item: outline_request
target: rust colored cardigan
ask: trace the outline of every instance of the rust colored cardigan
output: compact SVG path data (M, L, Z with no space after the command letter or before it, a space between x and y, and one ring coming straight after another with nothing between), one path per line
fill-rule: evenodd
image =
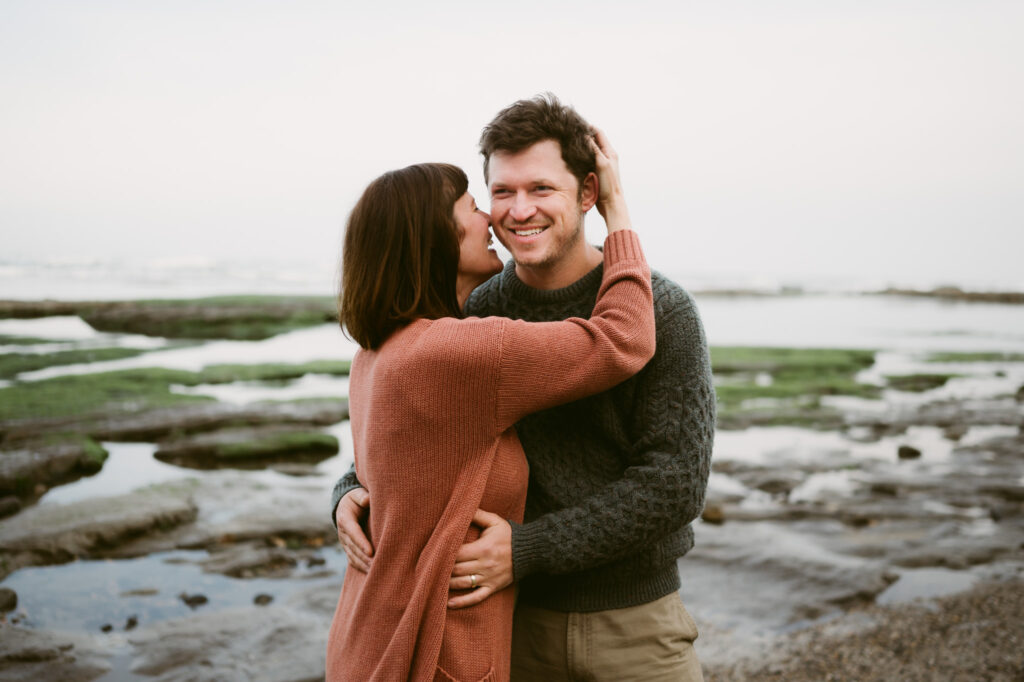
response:
M459 682L508 680L514 591L507 587L473 608L447 610L448 582L460 544L479 535L470 520L478 507L521 523L528 475L525 458L513 425L526 414L607 390L640 370L654 354L655 330L650 273L635 233L626 229L609 235L604 245L604 276L592 318L532 324L500 317L459 319L417 320L396 332L376 351L359 350L353 361L350 382L350 410L356 472L373 499L367 530L376 550L369 574L348 570L327 642L327 680L332 681L453 680Z

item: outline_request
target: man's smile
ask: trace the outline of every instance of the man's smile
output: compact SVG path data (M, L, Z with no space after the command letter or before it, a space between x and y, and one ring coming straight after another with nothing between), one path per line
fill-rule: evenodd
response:
M529 237L541 234L543 232L548 229L548 226L527 226L523 227L516 227L514 228L510 227L504 228L518 237Z

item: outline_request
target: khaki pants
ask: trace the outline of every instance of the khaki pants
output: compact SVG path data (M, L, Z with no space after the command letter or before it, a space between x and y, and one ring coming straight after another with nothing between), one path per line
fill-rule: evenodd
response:
M589 613L565 613L520 604L516 607L513 634L511 679L515 682L553 682L560 680L575 682L628 681L700 682L703 678L693 645L698 633L694 621L684 608L678 593L672 593L660 599L640 606Z

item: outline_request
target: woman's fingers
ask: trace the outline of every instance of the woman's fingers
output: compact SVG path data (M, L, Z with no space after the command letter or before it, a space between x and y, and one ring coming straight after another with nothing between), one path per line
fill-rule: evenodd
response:
M596 127L592 127L593 134L593 138L600 152L606 157L610 159L616 159L617 155L608 138L604 131Z
M480 603L489 597L494 591L491 587L483 586L472 591L449 599L448 603L448 607L454 609L469 607Z

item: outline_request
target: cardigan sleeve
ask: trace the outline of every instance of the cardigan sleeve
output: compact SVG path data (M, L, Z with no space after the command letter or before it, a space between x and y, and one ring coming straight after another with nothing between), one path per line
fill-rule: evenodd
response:
M592 315L589 319L573 318L564 321L532 323L519 320L502 319L500 332L496 412L498 430L506 429L527 414L605 391L640 371L655 353L655 324L650 272L635 231L623 230L610 234L605 242L603 279Z

